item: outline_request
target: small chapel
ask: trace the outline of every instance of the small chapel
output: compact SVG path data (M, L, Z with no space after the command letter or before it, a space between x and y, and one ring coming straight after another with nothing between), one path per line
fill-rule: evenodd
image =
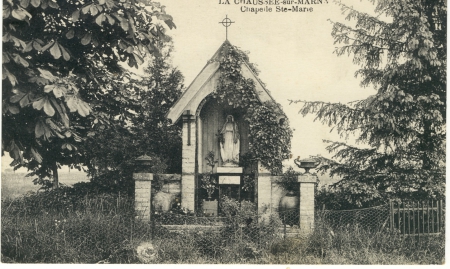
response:
M226 195L239 200L245 195L254 201L254 193L244 194L242 188L243 173L250 173L243 163L242 157L249 151L249 123L244 120L242 107L237 108L226 102L219 102L214 94L221 79L221 72L227 71L220 67L221 57L226 57L228 50L234 49L233 45L227 40L223 43L179 99L168 112L167 117L174 124L182 124L182 164L181 187L181 200L182 206L194 211L200 206L196 201L203 201L200 175L210 173L217 179L218 187L218 192L216 196ZM275 103L273 98L247 62L243 59L240 63L240 73L246 79L253 81L257 100L262 103L271 102ZM208 157L213 158L214 167L207 161ZM269 172L264 169L263 174Z
M182 211L205 217L216 217L221 214L220 204L226 197L240 201L247 200L255 203L259 214L263 215L280 212L286 197L295 195L297 203L290 206L297 209L300 228L309 229L313 227L314 217L314 192L318 177L307 172L295 177L291 190L281 186L279 182L282 171L282 161L289 158L292 133L285 114L258 77L256 68L248 61L248 55L232 44L226 39L183 93L170 109L166 115L172 124L180 126L182 139L182 167L180 175L164 175L171 178L173 183L165 184L162 190L156 191L152 188L153 174L145 171L134 173L135 187L135 211L142 220L150 220L152 212L167 212L175 199L181 205ZM308 169L315 166L313 162L305 160L299 166ZM149 158L147 156L136 161L144 163Z

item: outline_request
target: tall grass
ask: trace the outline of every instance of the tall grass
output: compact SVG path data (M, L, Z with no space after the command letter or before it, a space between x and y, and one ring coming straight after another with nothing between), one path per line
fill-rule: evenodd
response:
M264 264L444 264L445 235L416 238L404 236L387 230L369 231L356 226L333 228L319 221L316 222L317 227L310 235L299 238L277 239L275 226L265 227L253 222L244 227L229 216L230 222L217 230L204 230L200 229L178 232L171 232L161 226L152 226L134 220L133 198L118 194L86 192L70 188L63 188L57 191L26 196L19 199L2 201L1 234L1 246L2 262L39 263L139 263L136 253L137 246L143 242L151 241L156 251L156 263L241 263Z
M56 192L37 194L2 202L2 216L1 220L2 234L1 249L3 262L36 263L95 263L99 262L130 263L138 262L133 251L140 242L149 238L149 227L133 220L133 204L131 199L127 197L122 197L118 194L87 194L83 197L78 197L71 199L61 191Z

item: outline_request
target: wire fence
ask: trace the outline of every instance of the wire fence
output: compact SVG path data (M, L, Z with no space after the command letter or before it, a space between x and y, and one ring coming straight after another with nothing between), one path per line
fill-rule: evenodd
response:
M368 230L375 231L389 226L389 218L390 214L389 205L382 205L374 207L362 209L348 210L320 210L316 212L315 221L316 219L316 226L318 225L327 226L331 228L337 228L356 227Z

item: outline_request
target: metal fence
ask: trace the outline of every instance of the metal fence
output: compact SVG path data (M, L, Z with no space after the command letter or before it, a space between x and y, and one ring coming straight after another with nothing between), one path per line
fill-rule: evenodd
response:
M389 219L390 213L388 204L374 207L362 209L348 210L321 210L316 213L316 226L327 226L333 228L337 228L356 227L364 229L373 231L381 229L385 227L389 227Z
M442 200L437 201L435 200L430 200L428 201L390 201L389 205L390 207L390 227L399 231L403 234L418 235L439 233L442 231L444 219L445 205Z
M349 210L320 210L316 212L315 221L317 226L326 226L332 228L358 227L366 230L377 231L388 228L392 231L398 232L405 235L436 234L442 232L444 225L445 204L441 201L430 200L428 201L403 201L399 202L395 201L391 201L387 204L369 208Z

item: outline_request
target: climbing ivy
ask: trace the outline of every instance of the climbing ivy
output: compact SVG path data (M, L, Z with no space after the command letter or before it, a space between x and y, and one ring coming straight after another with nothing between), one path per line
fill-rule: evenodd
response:
M241 71L241 65L245 62L256 75L259 71L249 61L247 54L231 44L227 44L219 58L220 62L219 72L220 71L219 83L213 95L220 103L226 104L235 108L241 108L244 112L244 119L249 125L249 136L250 142L249 153L253 159L259 160L268 169L275 175L282 173L282 161L288 158L290 152L292 132L286 116L279 105L272 101L263 103L259 100L256 92L255 81L244 77Z

